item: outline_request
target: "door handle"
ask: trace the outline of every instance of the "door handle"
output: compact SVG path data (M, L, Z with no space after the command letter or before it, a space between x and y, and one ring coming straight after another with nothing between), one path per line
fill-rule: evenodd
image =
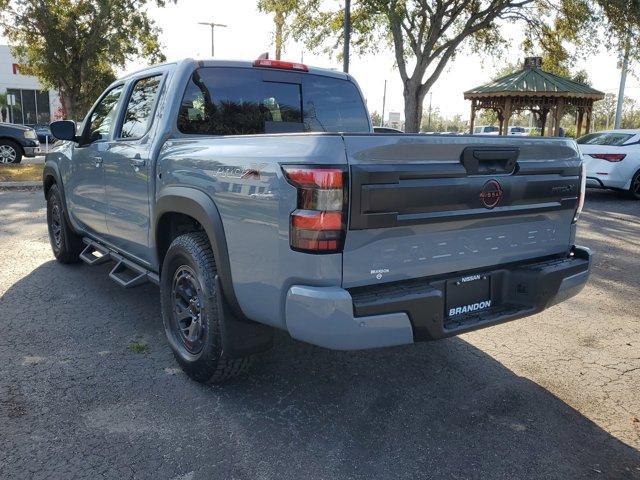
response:
M138 172L140 168L144 167L146 165L146 161L143 159L139 158L139 154L131 160L130 164L134 171Z
M98 168L102 165L103 161L102 157L98 156L94 156L93 158L95 165L96 168Z

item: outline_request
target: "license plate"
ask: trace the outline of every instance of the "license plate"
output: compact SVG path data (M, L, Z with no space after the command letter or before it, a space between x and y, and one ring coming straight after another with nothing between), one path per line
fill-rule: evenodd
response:
M446 284L446 308L445 315L448 317L471 314L488 309L492 306L491 293L491 279L489 275L483 275L477 274L448 280Z

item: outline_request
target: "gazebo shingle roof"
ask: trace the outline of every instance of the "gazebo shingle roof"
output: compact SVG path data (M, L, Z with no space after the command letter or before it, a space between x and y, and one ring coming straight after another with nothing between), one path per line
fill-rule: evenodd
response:
M585 84L568 79L537 68L526 67L520 70L487 83L464 92L464 99L470 99L491 96L521 96L532 95L574 97L598 99L603 99L605 94Z
M567 107L573 108L576 113L576 135L580 136L584 119L586 115L586 132L589 134L594 101L603 99L605 94L582 83L542 70L542 57L526 57L524 61L524 67L516 72L503 76L491 82L464 92L464 98L471 101L470 132L474 129L476 110L489 109L496 112L500 126L499 132L502 136L508 134L509 119L515 111L529 110L536 115L541 135L545 135L545 127L548 114L553 113L553 129L556 136L560 134L560 123Z

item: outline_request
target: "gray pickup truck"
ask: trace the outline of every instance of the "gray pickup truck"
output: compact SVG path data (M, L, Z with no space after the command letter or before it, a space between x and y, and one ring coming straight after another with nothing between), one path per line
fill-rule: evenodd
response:
M274 327L287 331L294 338L330 349L359 349L390 346L443 338L530 315L579 293L590 274L590 251L574 245L576 224L584 199L585 176L580 156L573 140L483 136L450 136L374 133L357 83L347 74L265 59L252 62L186 60L147 69L114 82L95 103L80 128L68 120L51 124L52 135L64 141L47 155L44 176L48 226L54 255L63 263L81 260L91 265L112 261L111 278L125 288L150 281L160 285L163 321L168 341L183 369L196 381L218 383L242 371L256 354L271 347Z

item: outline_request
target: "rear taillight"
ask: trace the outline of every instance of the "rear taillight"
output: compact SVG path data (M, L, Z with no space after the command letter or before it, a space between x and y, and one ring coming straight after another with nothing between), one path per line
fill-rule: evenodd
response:
M586 187L586 167L583 162L581 165L580 182L580 191L576 210L573 221L575 223L578 219L583 209L585 201Z
M292 249L310 253L334 253L341 252L343 247L346 227L346 171L341 168L327 167L283 166L285 176L289 182L297 188L297 209L291 214L290 233L290 244Z
M593 153L595 154L587 154L593 158L605 160L611 162L619 162L623 160L626 156L626 154L599 154Z

